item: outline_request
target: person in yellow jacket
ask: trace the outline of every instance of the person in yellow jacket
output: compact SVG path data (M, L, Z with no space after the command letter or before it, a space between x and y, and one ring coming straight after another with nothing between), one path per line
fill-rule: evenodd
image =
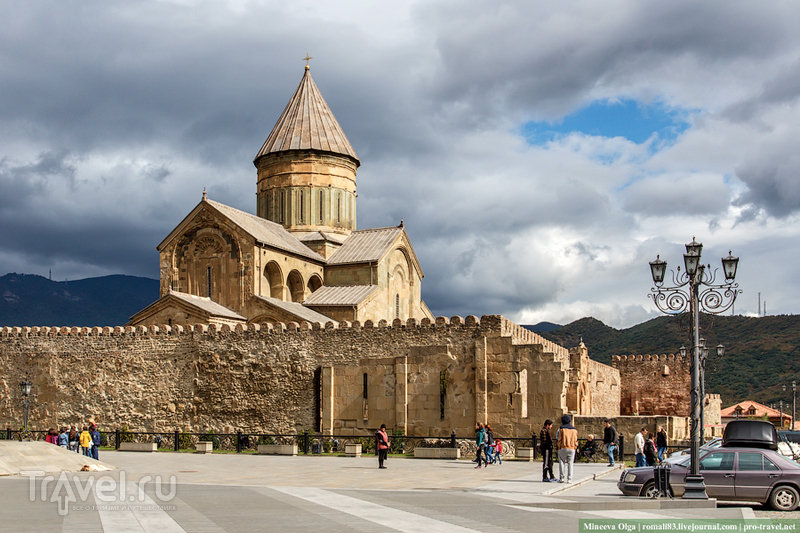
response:
M80 435L79 440L83 455L91 457L92 438L87 426L83 426L82 432Z
M562 424L558 431L557 442L558 447L559 471L559 483L573 483L573 465L575 458L578 441L578 435L577 430L571 423L571 417L566 414L561 417Z

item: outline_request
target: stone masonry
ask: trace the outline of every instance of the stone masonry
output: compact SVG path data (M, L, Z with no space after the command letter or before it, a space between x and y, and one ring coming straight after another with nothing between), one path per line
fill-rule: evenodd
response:
M556 419L569 409L570 389L581 390L584 398L577 407L584 416L617 416L619 371L570 352L499 316L459 317L372 323L340 322L266 325L85 328L2 328L0 334L0 427L18 427L23 415L18 383L27 376L35 385L30 405L30 426L40 429L95 419L106 429L125 425L135 430L180 430L201 431L207 427L218 431L293 432L304 429L337 434L369 433L382 423L416 437L471 433L476 421L491 421L498 436L527 436L536 431L544 418ZM585 372L571 373L570 360L576 358L588 365Z

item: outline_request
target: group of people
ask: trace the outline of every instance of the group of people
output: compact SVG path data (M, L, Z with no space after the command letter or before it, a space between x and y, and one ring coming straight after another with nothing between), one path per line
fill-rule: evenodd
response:
M556 481L553 471L553 458L554 446L558 449L559 472L558 483L573 483L573 466L578 447L578 431L572 424L570 415L564 414L561 419L561 425L557 431L555 443L552 438L551 433L553 421L549 419L545 420L543 427L540 433L540 443L543 460L543 482L551 482Z
M475 431L476 433L476 446L477 448L475 461L477 464L476 468L486 467L490 464L502 464L502 459L503 445L500 439L495 439L489 423L484 424L476 423Z
M573 466L577 454L590 459L597 453L597 443L593 434L589 434L585 443L579 449L577 429L573 426L571 416L566 414L561 417L561 424L556 433L555 442L552 436L553 420L546 419L539 435L540 445L543 461L543 482L556 482L553 470L554 450L558 451L559 474L558 483L573 483ZM662 426L658 426L656 434L652 434L643 426L635 437L636 466L653 466L662 462L667 448L667 436ZM489 424L476 423L475 429L476 439L476 468L481 468L494 463L502 464L503 445L500 439L496 439ZM603 442L608 456L608 466L615 466L615 453L619 445L617 430L607 418L604 422ZM379 461L379 468L387 468L384 464L388 454L389 442L385 424L382 424L376 435L376 451ZM97 459L97 447L101 438L96 425L92 424L91 440L96 444L91 445L92 454L84 453ZM74 425L69 434L70 447L78 452L77 447L72 448L73 437L76 433ZM80 447L84 446L84 433L89 435L84 426L84 432L80 436ZM57 435L59 446L63 435Z
M53 429L49 429L45 440L48 442L95 459L99 459L99 454L98 450L101 443L101 437L97 426L93 421L82 427L82 431L78 431L77 427L73 426L69 428L65 426L59 430Z
M578 430L573 426L569 414L561 417L561 425L557 431L555 442L552 437L551 432L553 425L553 421L549 419L545 421L539 437L543 461L543 482L552 482L556 481L553 471L553 450L558 449L559 474L558 483L573 483L573 465L578 453L587 458L592 458L596 453L596 442L592 434L588 435L587 440L583 446L578 451ZM609 466L614 466L615 462L614 454L618 443L618 436L616 430L609 420L604 420L604 432L603 439L609 459Z
M662 462L667 448L667 437L663 427L659 426L655 435L645 427L641 428L634 438L636 462L636 467L645 466L656 466Z

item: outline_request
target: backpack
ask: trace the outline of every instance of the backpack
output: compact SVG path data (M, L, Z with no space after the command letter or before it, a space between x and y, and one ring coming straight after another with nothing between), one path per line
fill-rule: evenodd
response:
M485 439L485 443L489 445L489 446L494 445L494 439L493 434L491 431L487 431L486 434Z

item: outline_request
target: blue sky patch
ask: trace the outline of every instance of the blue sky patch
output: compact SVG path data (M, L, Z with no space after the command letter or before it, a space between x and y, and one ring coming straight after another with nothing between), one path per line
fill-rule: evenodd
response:
M560 122L532 121L523 125L522 132L530 144L539 145L568 134L578 132L593 136L612 137L624 137L637 144L645 142L653 133L657 133L660 141L672 141L689 127L688 111L669 107L657 102L645 105L631 99L611 101L597 101L563 118Z

